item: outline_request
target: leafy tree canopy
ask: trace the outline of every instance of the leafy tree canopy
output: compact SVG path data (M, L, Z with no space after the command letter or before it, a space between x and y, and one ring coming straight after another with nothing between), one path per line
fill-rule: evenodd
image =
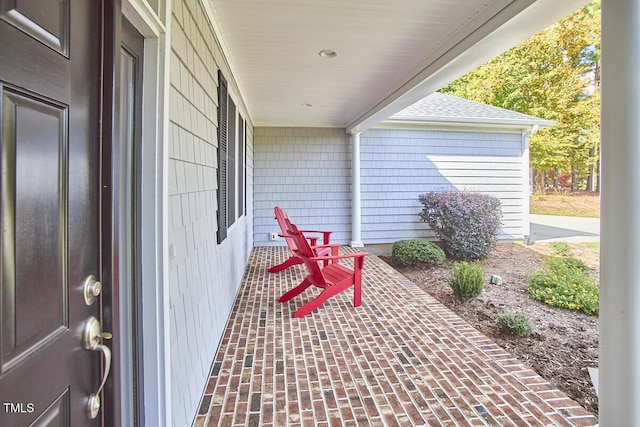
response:
M541 170L559 170L566 173L575 172L575 176L586 176L590 166L598 162L600 93L600 0L595 0L583 8L443 88L441 92L554 121L557 125L540 131L531 138L531 159L533 168Z

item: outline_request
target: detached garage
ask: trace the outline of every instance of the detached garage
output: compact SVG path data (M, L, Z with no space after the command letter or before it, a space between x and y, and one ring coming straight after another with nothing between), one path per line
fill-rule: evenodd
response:
M268 234L278 230L272 214L275 205L285 208L300 226L322 228L335 231L332 241L373 246L411 238L428 238L433 235L418 216L421 209L418 196L425 192L450 189L484 192L500 198L503 209L502 239L521 239L529 234L529 138L538 128L553 125L553 122L439 93L434 93L359 136L359 156L353 155L354 145L344 130L308 128L255 128L255 205L254 240L256 246L284 244L282 240L270 241ZM352 203L359 192L354 191L353 168L359 157L360 199L360 218L353 218ZM354 239L353 225L360 219L362 240Z

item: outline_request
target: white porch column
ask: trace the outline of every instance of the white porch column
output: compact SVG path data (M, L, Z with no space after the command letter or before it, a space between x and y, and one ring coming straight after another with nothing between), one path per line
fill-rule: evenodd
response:
M640 426L640 126L640 48L640 1L636 0L602 1L602 60L601 151L602 155L601 218L601 241L599 379L599 419L601 427Z
M530 176L531 178L530 169L530 138L537 132L539 127L538 125L534 125L532 128L522 132L522 170L523 200L523 236L525 244L528 243L530 235L530 201L531 189Z
M351 198L352 208L352 238L350 244L353 247L363 247L361 236L361 205L360 160L360 131L351 131L350 136L352 148L352 194Z

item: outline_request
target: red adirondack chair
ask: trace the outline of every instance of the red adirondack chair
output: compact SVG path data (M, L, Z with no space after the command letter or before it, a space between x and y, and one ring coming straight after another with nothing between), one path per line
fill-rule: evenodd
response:
M281 207L275 207L274 210L276 219L281 229L280 236L284 238L291 252L291 256L285 261L268 269L268 272L275 273L282 271L292 266L302 264L304 261L295 254L297 247L294 240L289 234L290 224L293 224L288 214ZM337 255L339 245L330 245L330 239L331 231L311 230L299 230L308 239L313 250L316 256L332 255ZM318 245L319 236L312 236L311 234L322 234L323 240L323 245Z
M278 301L283 302L289 301L312 285L321 288L322 292L315 299L301 307L295 312L294 317L303 317L319 307L331 297L354 285L354 307L361 306L362 271L364 263L364 259L367 254L363 252L340 255L317 256L302 233L298 231L295 225L291 224L289 233L296 246L295 254L302 259L308 271L306 278L298 285L281 296ZM340 259L353 258L355 267L352 269L339 263ZM334 262L321 266L321 262L330 260Z

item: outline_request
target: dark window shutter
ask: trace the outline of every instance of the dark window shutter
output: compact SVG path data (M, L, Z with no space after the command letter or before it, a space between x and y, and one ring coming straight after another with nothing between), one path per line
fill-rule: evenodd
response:
M244 192L244 182L246 165L245 158L245 146L246 142L245 133L245 122L243 118L239 116L238 137L238 161L237 172L238 189L237 198L239 210L238 216L241 216L245 214L244 205L245 201Z
M235 222L236 216L236 170L237 166L236 159L237 154L236 153L236 105L230 97L228 103L228 153L227 176L228 220L228 226L231 226Z
M227 234L228 221L227 214L227 160L228 154L227 150L228 142L228 92L227 81L219 70L218 76L219 80L218 93L218 194L218 227L217 240L219 244L226 238Z

